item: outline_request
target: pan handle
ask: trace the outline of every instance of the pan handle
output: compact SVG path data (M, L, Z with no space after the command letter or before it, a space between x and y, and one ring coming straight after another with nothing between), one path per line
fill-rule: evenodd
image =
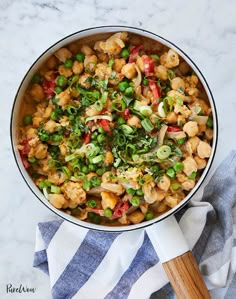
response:
M163 265L165 271L176 294L178 299L210 299L210 296L195 259L190 251L182 232L174 216L171 216L145 229Z

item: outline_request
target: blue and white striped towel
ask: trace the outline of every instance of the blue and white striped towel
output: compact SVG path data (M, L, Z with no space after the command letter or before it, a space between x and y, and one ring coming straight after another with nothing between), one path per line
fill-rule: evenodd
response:
M165 299L174 298L173 292L169 284L158 257L145 231L141 230L122 233L110 233L87 230L61 220L38 223L36 239L36 246L34 260L34 266L49 274L51 286L52 298L57 299L89 299L93 298L100 299L148 299ZM236 186L235 182L236 174L236 150L229 155L229 156L218 168L205 188L201 190L202 194L194 197L189 206L176 215L188 243L198 261L200 268L213 299L231 299L236 298L236 205Z

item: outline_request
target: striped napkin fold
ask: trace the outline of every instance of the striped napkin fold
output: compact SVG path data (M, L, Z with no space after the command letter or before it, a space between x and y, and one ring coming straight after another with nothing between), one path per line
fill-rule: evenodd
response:
M36 245L33 265L48 274L50 279L52 298L57 299L89 299L93 298L100 299L148 299L169 299L175 297L158 257L144 229L121 233L111 233L88 230L62 220L56 220L38 224L36 234ZM206 187L193 198L188 206L175 215L188 243L196 258L208 288L213 299L231 299L236 298L236 210L235 206L236 200L236 151L233 151L221 164L210 179Z

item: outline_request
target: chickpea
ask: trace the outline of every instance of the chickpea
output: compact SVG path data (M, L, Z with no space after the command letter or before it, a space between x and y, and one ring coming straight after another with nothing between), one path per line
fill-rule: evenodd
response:
M196 136L189 138L187 142L188 143L190 144L191 148L193 153L196 153L198 144L199 144L200 140L197 136Z
M55 208L60 209L61 209L65 202L65 199L63 195L61 194L49 194L49 201Z
M104 210L108 208L113 209L116 205L119 199L119 197L113 193L104 191L105 192L101 192L101 198L102 196L101 204Z
M86 56L84 62L84 67L86 72L93 73L95 71L97 62L98 60L96 55L89 55L91 56Z
M109 165L113 163L114 159L113 155L111 151L107 151L105 155L105 157L104 161L105 165Z
M197 97L199 94L199 92L197 88L191 87L187 87L186 89L186 93L191 96Z
M71 68L68 68L63 65L61 65L58 67L58 71L60 75L65 75L63 76L70 77L72 75L72 71Z
M44 126L44 129L50 132L51 133L53 133L54 132L57 125L55 121L51 120L50 120L46 122Z
M82 45L81 49L81 53L83 53L85 55L93 55L94 53L94 52L90 47L86 45Z
M37 136L37 130L34 128L31 128L27 129L26 133L27 139L33 138Z
M200 141L198 146L197 149L198 156L203 159L205 158L209 158L211 154L211 147L208 143L201 141Z
M187 133L189 137L194 137L196 134L197 136L197 134L199 130L197 122L193 121L188 121L183 127L183 131Z
M89 74L84 74L80 76L79 80L79 84L85 88L87 89L90 88L91 84L91 83L86 80L91 77L90 76Z
M64 156L67 154L67 148L65 144L60 144L59 147L60 151L63 157Z
M157 185L159 188L160 189L166 192L169 190L171 183L170 178L168 176L164 174L161 179L158 183Z
M179 67L180 72L184 75L185 75L191 70L189 66L186 62L184 62L184 61L180 63L178 69Z
M67 48L62 48L58 50L55 54L55 55L58 59L60 61L64 63L67 59L71 58L72 54Z
M182 163L183 163L183 172L188 176L192 174L192 173L197 171L197 164L195 160L191 157L187 157Z
M125 65L122 68L121 73L126 77L129 79L130 79L134 78L137 72L134 65L136 64L133 63L129 63Z
M52 70L56 68L58 61L56 57L55 56L51 56L47 61L46 63L48 68Z
M47 149L48 149L47 145L40 143L40 144L36 146L35 151L35 157L38 159L43 159L47 157Z
M166 205L172 208L174 208L178 203L178 199L176 197L172 196L166 196L165 201Z
M44 114L45 115L43 115L45 119L49 118L52 112L52 108L53 107L50 106L46 107Z
M192 190L195 185L195 181L190 179L187 180L182 183L182 188L187 191L188 191Z
M204 169L206 167L206 163L207 163L205 159L200 158L199 156L195 156L194 159L195 160L197 164L197 168L200 169Z
M74 62L72 68L73 73L77 75L81 74L83 71L84 67L83 62L75 61Z
M183 79L179 77L176 77L172 79L171 82L171 88L174 90L176 90L180 88L181 89L184 91L185 89L185 83Z
M172 111L173 112L169 112L166 116L166 121L170 124L175 124L177 122L178 118L177 114L176 113Z
M32 118L33 127L38 128L40 127L40 123L43 122L43 118L42 117L38 117L36 116Z
M127 121L127 125L131 126L140 127L141 127L140 120L136 115L134 115L130 117Z
M170 49L169 50L166 57L166 66L167 68L171 68L179 65L179 57L178 55L174 50Z
M52 70L45 72L44 76L47 81L53 80L55 76L55 72Z
M113 69L115 71L118 73L120 73L123 67L126 63L125 59L123 58L119 59L116 59L114 60Z
M30 91L30 95L33 99L34 100L37 102L39 102L43 100L45 96L44 93L43 88L38 84L36 83L32 85Z
M57 95L57 98L60 100L56 103L60 106L63 106L67 104L68 104L68 103L70 100L70 95L68 90L66 90Z
M167 80L168 78L167 68L165 66L161 65L157 66L154 68L155 74L157 77L158 78L162 80Z
M142 222L145 216L144 215L141 211L137 210L135 211L129 215L127 216L130 221L134 224L138 224L138 223Z

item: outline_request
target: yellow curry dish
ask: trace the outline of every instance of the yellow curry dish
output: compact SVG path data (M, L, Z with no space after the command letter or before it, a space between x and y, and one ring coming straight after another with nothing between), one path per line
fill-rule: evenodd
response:
M211 108L204 89L197 76L177 52L155 41L128 32L117 32L104 39L86 43L79 40L57 50L35 73L24 95L24 101L32 106L23 112L18 148L24 167L52 206L81 220L93 223L113 226L135 224L152 219L166 212L181 202L194 187L206 165L211 153L211 146L213 138L213 122Z

